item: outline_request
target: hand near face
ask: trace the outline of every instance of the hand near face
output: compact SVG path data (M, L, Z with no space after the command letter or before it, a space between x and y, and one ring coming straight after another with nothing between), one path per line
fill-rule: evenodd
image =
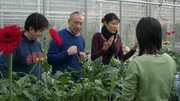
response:
M80 59L83 59L81 60L86 61L87 59L87 57L85 53L80 51L79 50L79 55Z
M103 47L104 52L105 51L109 49L108 48L112 45L114 38L114 34L113 37L112 35L108 41L105 40Z
M74 45L70 47L69 46L68 50L67 50L69 55L73 55L77 54L77 46Z

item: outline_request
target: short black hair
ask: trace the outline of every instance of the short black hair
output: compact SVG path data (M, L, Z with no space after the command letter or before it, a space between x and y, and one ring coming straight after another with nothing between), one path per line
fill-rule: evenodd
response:
M45 16L39 13L32 13L32 14L28 16L25 22L25 27L24 25L25 31L29 31L30 26L32 26L33 27L35 31L45 28L47 29L49 27L49 23Z
M116 14L114 13L107 13L104 17L103 19L102 17L102 23L104 23L106 21L108 23L112 21L113 20L118 20L119 23L120 21L120 20Z
M139 43L139 49L140 47L139 55L145 54L143 53L150 54L157 53L162 47L162 30L160 22L156 19L152 17L144 17L142 18L141 18L137 25L136 30L136 36Z

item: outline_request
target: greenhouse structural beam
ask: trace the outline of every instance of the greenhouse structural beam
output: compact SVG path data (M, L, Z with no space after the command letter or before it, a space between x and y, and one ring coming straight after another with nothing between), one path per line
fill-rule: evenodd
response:
M170 4L166 4L153 2L149 2L139 1L135 1L121 0L110 0L112 1L119 2L117 1L122 2L133 3L142 4L146 4L155 5L166 6L179 7L180 7L180 5ZM106 2L108 1L103 1Z
M119 16L120 20L119 29L119 34L121 37L122 27L122 23L121 25L122 19L122 2L119 2Z
M175 9L175 5L173 8L173 30L176 31L176 30L175 27L176 29L175 20L175 14L176 16ZM174 38L172 46L173 52L175 49L175 38L176 34L173 34L173 40ZM175 4L175 0L173 0L173 4Z
M41 48L45 49L46 43L46 39L45 41L46 37L46 31L44 31L43 38L43 47ZM43 15L46 16L46 0L43 0Z
M85 5L84 9L85 15L85 21L84 25L85 29L84 38L85 36L85 42L86 42L86 38L87 30L87 0L85 0ZM87 44L86 46L87 43L85 43L85 52L86 50L86 48Z
M37 8L37 12L40 13L40 9L41 11L40 6L40 0L37 0L37 6L36 4Z
M102 6L102 3L99 4L100 8L99 14L100 12L99 16L100 14L99 19L102 19L103 15L102 17L103 13ZM99 24L100 24L99 28L99 32L101 32L102 24L101 20L99 20Z

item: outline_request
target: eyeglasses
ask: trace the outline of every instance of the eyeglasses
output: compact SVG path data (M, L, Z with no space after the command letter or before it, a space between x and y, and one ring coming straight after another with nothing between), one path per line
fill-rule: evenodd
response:
M110 23L113 25L117 25L118 27L119 23Z
M82 26L85 24L83 22L73 21L72 22L76 25L80 24L78 25Z

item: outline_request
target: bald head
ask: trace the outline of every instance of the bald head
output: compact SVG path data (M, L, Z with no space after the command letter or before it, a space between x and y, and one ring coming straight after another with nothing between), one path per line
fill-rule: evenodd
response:
M71 19L76 15L83 16L84 18L84 15L80 12L76 11L78 12L74 12L70 14L70 19Z

